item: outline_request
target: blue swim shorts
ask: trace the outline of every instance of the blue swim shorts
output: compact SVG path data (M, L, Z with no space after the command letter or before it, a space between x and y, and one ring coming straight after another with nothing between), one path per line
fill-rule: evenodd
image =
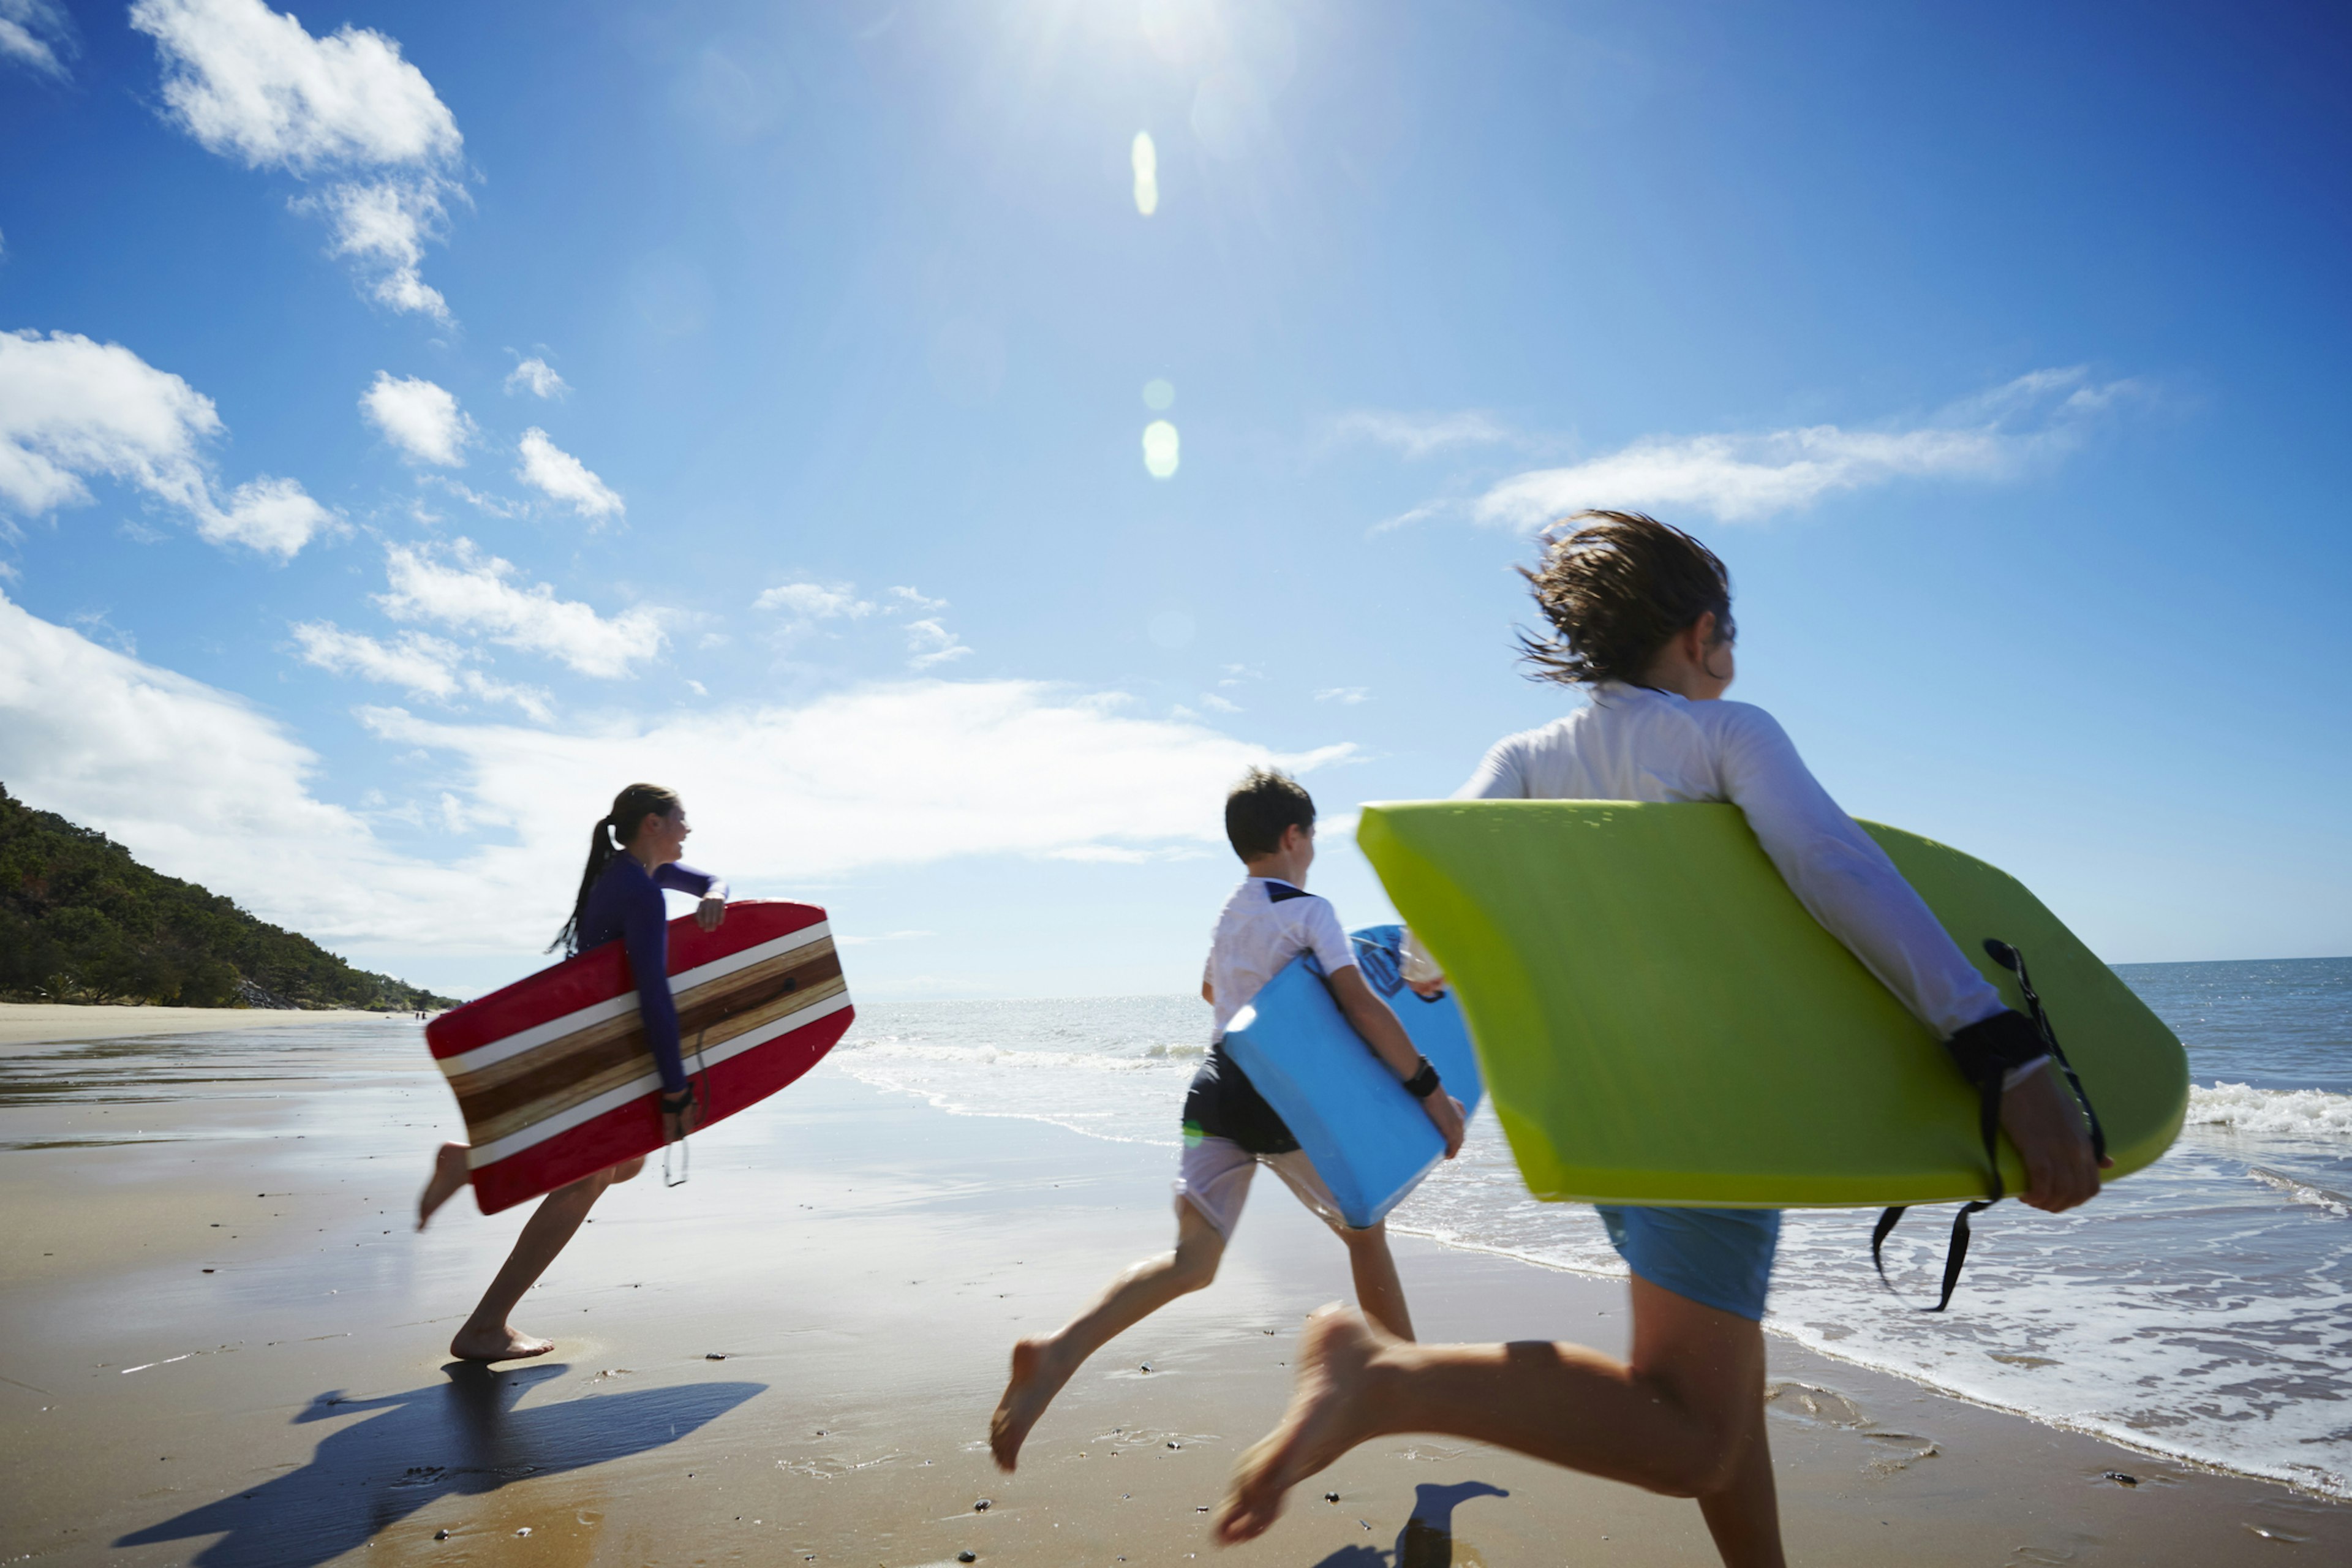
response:
M1596 1206L1611 1241L1635 1276L1707 1307L1761 1321L1782 1215L1779 1210Z

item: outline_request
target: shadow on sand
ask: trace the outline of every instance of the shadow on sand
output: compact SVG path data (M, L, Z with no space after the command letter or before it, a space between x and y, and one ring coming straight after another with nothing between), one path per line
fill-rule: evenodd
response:
M1484 1482L1471 1481L1444 1486L1424 1483L1418 1487L1411 1516L1390 1552L1367 1544L1349 1546L1320 1559L1314 1568L1451 1568L1454 1554L1453 1513L1461 1503L1481 1497L1508 1497L1507 1490Z
M519 1411L513 1408L526 1389L566 1373L566 1365L540 1365L502 1373L473 1363L451 1363L446 1383L373 1399L346 1399L338 1391L320 1395L294 1419L295 1424L343 1417L356 1412L383 1412L325 1436L308 1464L252 1489L119 1538L117 1548L219 1533L223 1538L189 1560L210 1568L310 1568L359 1547L383 1530L444 1495L487 1494L520 1479L579 1469L652 1450L677 1440L765 1390L765 1384L744 1382L703 1383L593 1395Z

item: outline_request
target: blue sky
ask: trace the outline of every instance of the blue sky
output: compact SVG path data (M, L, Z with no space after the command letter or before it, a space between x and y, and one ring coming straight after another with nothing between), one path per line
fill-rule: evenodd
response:
M1514 668L1532 529L1580 505L1642 505L1708 539L1736 574L1744 698L1775 711L1840 801L2006 866L2114 962L2352 952L2347 666L2347 29L2324 7L1751 6L1095 4L315 5L289 18L254 0L0 1L0 781L373 966L467 993L520 974L558 924L591 821L634 776L681 789L699 830L692 855L750 892L826 902L868 996L1184 990L1234 868L1217 826L1222 785L1253 758L1286 758L1335 821L1316 880L1353 921L1385 911L1343 828L1359 801L1448 794L1494 740L1569 705ZM1147 469L1150 423L1174 426L1174 471Z

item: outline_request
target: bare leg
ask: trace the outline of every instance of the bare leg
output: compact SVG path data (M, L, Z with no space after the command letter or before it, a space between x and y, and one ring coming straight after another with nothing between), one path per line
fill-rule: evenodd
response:
M1181 1295L1202 1289L1213 1279L1224 1246L1223 1238L1192 1203L1178 1199L1179 1237L1175 1250L1139 1263L1125 1271L1092 1305L1051 1335L1018 1342L1013 1351L1011 1378L990 1423L990 1445L997 1466L1007 1472L1014 1470L1022 1443L1059 1390L1091 1354L1126 1330Z
M1214 1525L1218 1541L1229 1544L1254 1538L1272 1526L1289 1488L1370 1437L1424 1431L1491 1442L1545 1460L1672 1495L1698 1498L1719 1551L1733 1568L1780 1568L1782 1562L1761 1409L1764 1354L1758 1324L1698 1304L1636 1277L1632 1282L1635 1328L1633 1361L1623 1364L1582 1347L1559 1343L1418 1346L1382 1333L1354 1314L1328 1307L1309 1321L1291 1406L1277 1428L1243 1457Z
M419 1200L417 1229L422 1232L438 1208L466 1185L469 1174L467 1145L446 1142L436 1152L432 1174Z
M449 1352L458 1359L488 1362L529 1358L551 1352L554 1342L519 1333L507 1321L524 1295L566 1246L602 1192L612 1184L632 1178L643 1167L641 1157L582 1179L548 1194L526 1224L520 1237L471 1317L452 1340Z
M1392 1337L1410 1342L1414 1337L1404 1292L1386 1238L1384 1222L1360 1230L1344 1229L1338 1232L1349 1248L1351 1272L1359 1306L1368 1319Z

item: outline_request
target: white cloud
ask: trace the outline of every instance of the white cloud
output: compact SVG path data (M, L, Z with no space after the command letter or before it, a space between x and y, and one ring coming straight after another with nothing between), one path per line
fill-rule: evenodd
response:
M323 621L297 624L289 627L307 664L401 688L415 697L452 703L467 695L484 701L512 703L536 721L550 721L551 713L545 692L499 681L464 665L469 654L457 645L421 632L404 631L390 645Z
M296 201L296 208L325 215L335 237L330 253L355 258L362 274L373 278L369 291L375 300L394 310L426 314L446 323L451 318L443 294L422 281L420 268L426 242L440 237L447 216L442 195L458 189L437 179L390 179L339 184L319 195Z
M440 167L456 159L463 143L454 118L420 70L402 58L399 43L374 31L346 26L323 39L308 34L295 16L273 12L258 0L138 0L129 14L131 26L154 37L164 71L163 96L175 121L206 149L258 168L275 167L303 174L339 165Z
M569 384L541 357L533 356L520 361L505 379L504 387L509 395L524 389L542 399L561 398L570 392Z
M1395 448L1411 459L1458 447L1491 445L1514 439L1513 432L1485 413L1469 411L1443 415L1418 415L1369 410L1352 412L1334 421L1333 435L1341 437L1367 438Z
M191 517L205 538L289 556L334 520L292 479L260 477L233 490L225 510L216 500L202 447L225 430L214 403L177 375L153 368L121 344L101 344L77 333L0 332L0 500L27 516L93 501L86 479L101 475L140 489Z
M1313 695L1316 702L1333 701L1350 706L1360 704L1369 699L1369 689L1360 687L1339 687L1318 689Z
M447 197L463 195L453 177L463 150L455 117L393 38L347 25L331 36L314 38L292 15L275 13L258 0L138 0L130 12L131 26L154 37L163 73L163 94L168 118L210 151L257 169L278 169L300 178L334 176L336 184L296 205L323 214L334 233L332 253L354 258L373 299L394 309L449 320L445 299L419 275L425 245L442 230Z
M361 396L360 406L366 418L411 461L450 467L464 465L464 447L476 438L477 430L452 394L434 383L419 378L398 378L380 370L374 382Z
M428 620L478 633L499 644L554 658L583 675L615 679L629 673L631 665L655 657L666 641L660 611L640 606L606 618L583 603L558 599L549 584L520 586L511 563L482 552L462 537L447 547L392 545L387 548L388 592L375 602L397 621Z
M74 52L75 35L65 13L48 0L0 0L0 58L11 59L38 73L62 81L68 75L63 59Z
M926 595L911 585L894 585L890 590L891 595L918 611L931 612L949 607L949 601Z
M797 706L722 706L600 724L432 722L396 708L363 711L368 726L388 744L419 750L412 801L371 803L374 814L483 836L432 860L376 839L365 816L317 798L318 758L279 722L235 696L110 650L0 598L0 776L19 797L111 834L148 864L235 897L262 916L332 943L446 952L534 952L561 921L578 876L581 840L620 782L642 776L675 782L738 889L797 889L877 867L925 864L969 855L1156 855L1208 852L1223 842L1215 801L1247 764L1268 762L1303 774L1353 754L1345 744L1285 756L1201 726L1129 717L1118 701L1032 682L921 679L855 689Z
M1202 706L1213 711L1227 713L1237 713L1244 710L1241 706L1214 692L1202 692L1199 700Z
M517 447L523 462L516 477L559 502L568 505L582 516L598 518L621 514L625 509L623 500L576 458L556 447L544 431L535 426L527 430Z
M853 584L824 585L813 583L796 582L776 585L761 593L753 602L753 608L785 612L796 619L807 621L838 618L863 618L877 610L873 603L856 598Z
M969 656L973 650L962 643L936 618L926 618L908 623L906 627L909 655L909 668L923 670Z
M311 497L294 479L263 477L241 485L230 493L228 508L205 510L196 520L200 535L215 543L236 543L290 560L311 537L334 526L335 515Z
M330 622L298 623L290 627L306 662L331 671L357 674L368 679L400 686L414 695L446 700L456 697L461 689L456 672L464 652L457 646L423 633L404 631L394 644L388 646L364 635L345 631Z
M2127 382L2092 384L2082 369L2038 371L1953 407L1937 419L1908 430L1855 430L1827 425L1760 433L1649 438L1574 466L1526 472L1498 482L1470 506L1479 521L1526 530L1588 507L1696 510L1725 522L1753 521L1808 507L1826 495L1906 478L2001 479L2038 458L2064 449L2079 438L2081 422L2135 388Z

